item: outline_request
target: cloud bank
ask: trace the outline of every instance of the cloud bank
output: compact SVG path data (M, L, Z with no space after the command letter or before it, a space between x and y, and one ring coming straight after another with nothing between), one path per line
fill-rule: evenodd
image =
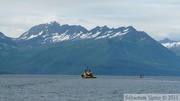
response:
M180 0L89 0L31 0L0 0L0 31L6 35L10 37L14 37L15 38L20 36L24 32L31 28L32 26L43 23L47 23L51 21L56 21L62 24L70 24L81 25L89 29L90 29L96 26L102 26L106 25L111 28L114 27L126 26L130 25L134 26L137 30L141 30L146 32L152 37L158 40L162 39L166 37L176 40L180 40L180 19L179 21L180 15Z

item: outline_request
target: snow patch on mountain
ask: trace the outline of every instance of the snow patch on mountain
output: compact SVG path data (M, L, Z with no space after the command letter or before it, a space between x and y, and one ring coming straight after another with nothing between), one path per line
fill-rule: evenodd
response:
M25 40L28 40L39 36L42 35L43 31L40 32L40 33L36 35L32 35L28 38Z
M168 48L177 47L179 47L180 46L180 42L171 42L173 43L167 42L169 43L162 43L162 45Z
M4 36L1 36L2 39L4 39Z
M46 34L42 36L44 38L48 36L48 34Z
M70 35L68 35L65 33L64 33L60 35L58 33L54 33L52 37L52 42L58 42L68 40L70 39Z
M106 34L106 35L98 37L95 39L100 39L109 37L111 34Z
M0 43L0 44L4 46L8 46L8 45L4 43Z
M147 38L141 38L141 41L145 40Z
M90 38L94 38L98 36L101 32L96 32L98 33L92 34Z
M28 34L28 31L26 32L22 35L20 39L23 39L21 40L26 39L27 39L28 35L27 37Z
M80 33L74 33L70 38L71 40L79 38L83 35L83 32L81 30Z
M89 38L89 37L91 33L87 34L86 32L86 34L82 34L79 38L81 39L85 39Z
M123 32L118 32L113 35L108 38L113 38L119 36L121 36L127 33L128 32L122 33Z
M126 32L127 32L131 29L128 28L123 31Z

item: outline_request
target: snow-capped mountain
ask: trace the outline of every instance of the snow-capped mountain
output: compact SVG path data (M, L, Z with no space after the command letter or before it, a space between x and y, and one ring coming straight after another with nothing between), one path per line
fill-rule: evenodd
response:
M167 38L166 38L163 40L159 41L162 45L170 49L171 48L173 48L180 47L180 41L174 41Z
M174 41L167 38L166 38L163 40L159 41L159 43L160 43L167 48L175 53L180 56L180 41Z
M42 45L42 44L57 43L65 41L70 41L81 40L92 39L96 40L106 38L113 38L118 37L120 38L127 33L131 32L132 31L136 31L132 26L115 28L109 28L106 26L100 27L98 26L90 30L88 30L85 28L79 25L80 26L72 25L61 25L55 21L52 22L38 25L33 27L29 30L23 34L18 38L18 42L22 43L23 44L30 44L28 43Z

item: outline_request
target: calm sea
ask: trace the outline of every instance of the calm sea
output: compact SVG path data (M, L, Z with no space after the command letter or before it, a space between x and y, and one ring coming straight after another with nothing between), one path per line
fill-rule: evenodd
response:
M180 94L180 77L146 77L142 79L141 79L137 76L138 77L116 76L96 76L99 78L95 79L83 79L78 75L73 76L51 75L0 75L0 101L123 101L123 94Z

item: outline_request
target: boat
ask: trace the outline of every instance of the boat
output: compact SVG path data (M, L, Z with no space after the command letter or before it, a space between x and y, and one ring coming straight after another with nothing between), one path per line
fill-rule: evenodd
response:
M144 75L142 74L141 73L140 78L144 78Z
M88 70L88 65L86 70L85 68L85 72L80 76L83 78L98 78L95 76L93 76L92 72L89 68Z

